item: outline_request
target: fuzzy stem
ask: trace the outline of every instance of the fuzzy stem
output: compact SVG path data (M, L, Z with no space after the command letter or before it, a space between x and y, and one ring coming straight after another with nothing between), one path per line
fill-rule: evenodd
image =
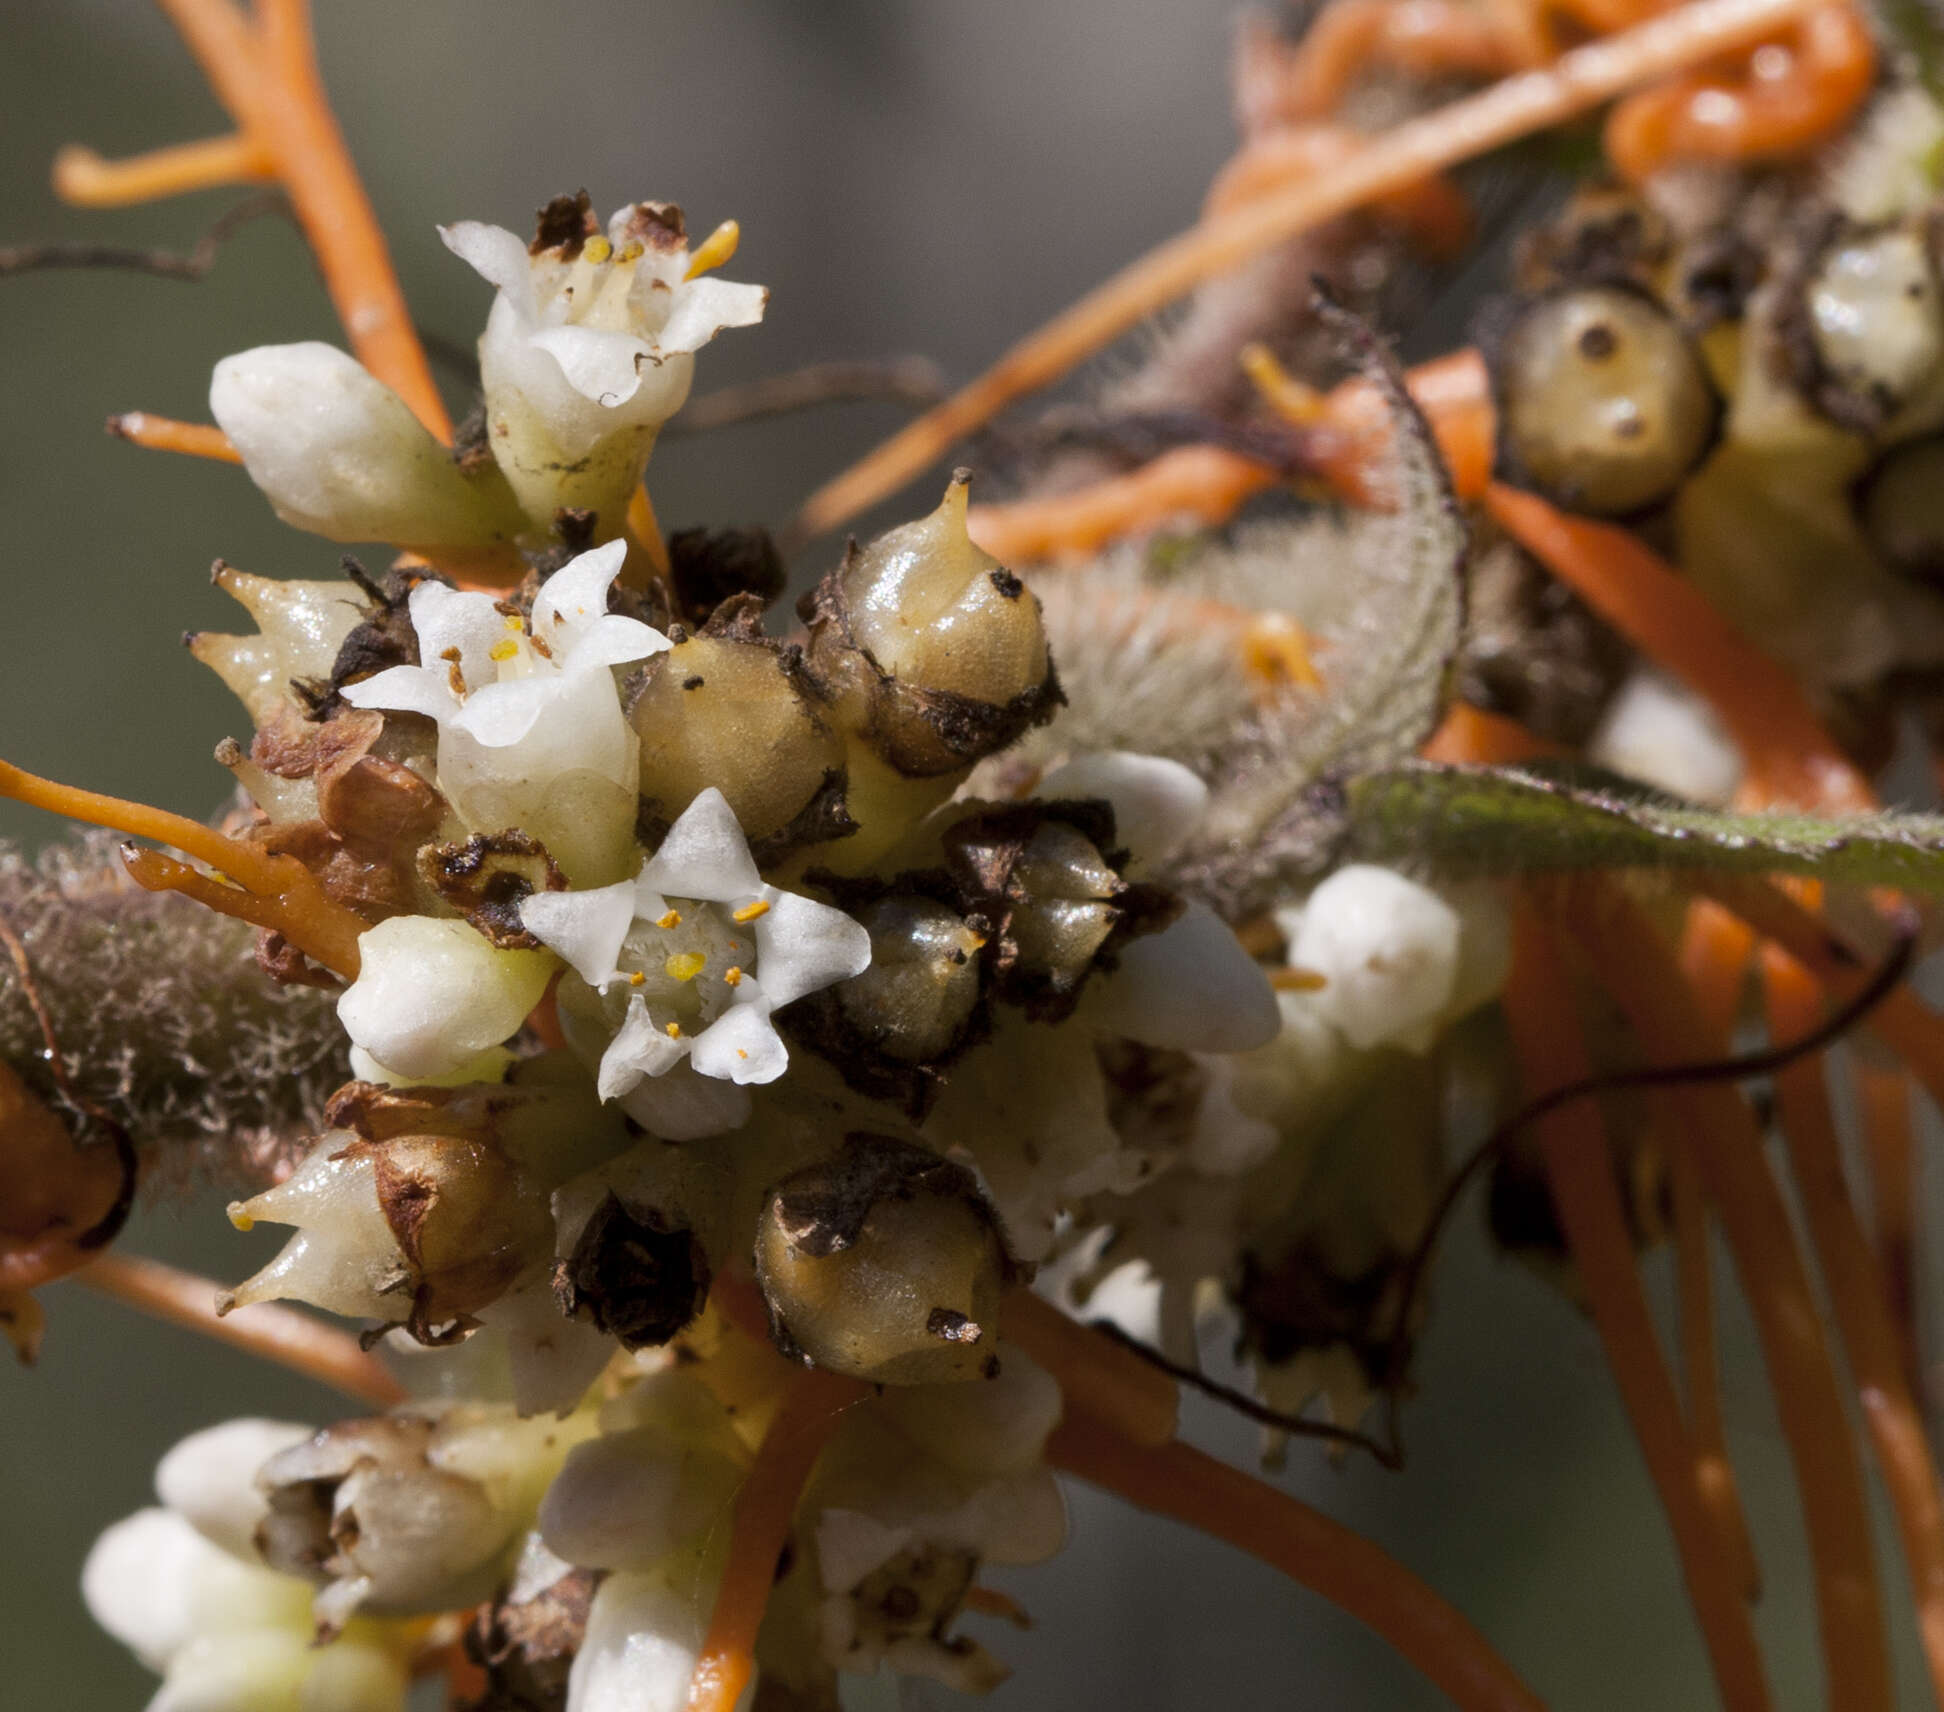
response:
M406 1399L405 1389L378 1360L360 1347L357 1339L293 1309L267 1304L250 1305L219 1317L215 1305L222 1288L213 1281L147 1258L112 1252L98 1258L71 1276L102 1294L168 1322L292 1370L379 1409L392 1408Z
M1692 1138L1705 1189L1718 1212L1761 1342L1782 1426L1794 1462L1810 1544L1830 1700L1850 1712L1887 1712L1894 1703L1862 1470L1815 1298L1780 1191L1767 1166L1753 1115L1736 1091L1723 1083L1669 1087L1658 1095L1673 1129ZM1643 912L1612 882L1597 876L1533 888L1551 901L1553 919L1583 946L1595 977L1617 1002L1651 1060L1669 1064L1706 1061L1715 1053L1674 956Z
M692 1675L687 1705L694 1712L731 1712L753 1674L755 1644L797 1503L807 1478L844 1411L870 1393L862 1383L814 1369L793 1376L736 1500L728 1554L707 1634Z
M1542 1712L1543 1704L1462 1614L1375 1545L1315 1509L1179 1441L1153 1446L1136 1445L1085 1412L1070 1411L1048 1440L1047 1459L1054 1467L1122 1497L1140 1508L1172 1518L1248 1553L1336 1605L1387 1641L1465 1712Z
M1597 1104L1582 1100L1553 1111L1535 1128L1551 1194L1608 1362L1669 1523L1725 1708L1763 1708L1772 1704L1744 1595L1748 1570L1733 1548L1747 1551L1746 1536L1731 1537L1707 1495L1706 1449L1684 1428L1674 1381L1659 1346L1612 1170L1607 1137ZM1545 929L1528 906L1521 906L1514 920L1514 961L1504 1003L1525 1094L1530 1099L1586 1078L1592 1072L1565 976Z
M1798 1192L1858 1390L1861 1411L1893 1511L1912 1588L1918 1627L1935 1701L1944 1706L1944 1507L1920 1412L1906 1380L1903 1345L1890 1309L1886 1281L1850 1199L1820 1055L1787 1066L1776 1077L1778 1103ZM1770 1033L1777 1039L1796 1037L1815 1027L1823 1014L1819 983L1787 954L1771 946L1763 956Z
M1382 133L1328 174L1290 187L1178 234L1115 275L1014 347L980 378L901 431L812 496L799 513L795 532L812 537L837 527L898 490L1013 400L1057 379L1081 361L1213 275L1227 271L1276 244L1429 175L1581 114L1620 94L1759 40L1804 14L1815 0L1699 0L1620 35L1578 48L1550 66L1524 73Z

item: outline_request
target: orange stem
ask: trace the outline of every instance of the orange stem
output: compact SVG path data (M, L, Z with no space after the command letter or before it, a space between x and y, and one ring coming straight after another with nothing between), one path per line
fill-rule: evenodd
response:
M1698 0L1619 36L1580 47L1549 66L1524 73L1375 136L1330 174L1294 185L1183 232L1123 269L1013 348L980 378L909 425L814 494L798 514L796 532L820 536L894 493L1012 401L1048 383L1199 284L1296 235L1426 176L1576 116L1616 96L1767 36L1800 16L1813 0Z
M846 1409L870 1393L862 1383L815 1369L793 1376L736 1501L727 1560L704 1642L691 1679L688 1703L691 1712L731 1712L753 1674L755 1644L799 1496L818 1457Z
M55 783L0 761L0 795L87 824L103 826L173 846L216 867L248 889L258 905L278 912L271 924L318 962L347 977L355 976L359 962L357 941L367 924L327 896L313 875L292 857L268 854L192 819L147 805ZM187 882L152 869L153 878L171 889L192 889ZM197 874L195 880L211 887L219 883ZM139 884L143 875L131 864Z
M1857 993L1869 980L1870 969L1813 914L1774 884L1742 877L1701 873L1690 877L1690 883L1744 920L1764 938L1772 940L1813 973L1833 1002ZM1937 1104L1944 1109L1944 1020L1905 985L1894 989L1870 1015L1867 1026L1901 1058Z
M57 151L52 167L52 186L57 196L73 205L97 208L118 207L155 200L162 197L230 184L260 181L274 177L274 164L260 144L238 132L151 150L130 158L109 161L87 146L69 145Z
M248 1305L219 1318L215 1305L222 1288L213 1281L150 1259L108 1252L72 1275L100 1293L166 1321L290 1369L382 1410L405 1401L406 1390L378 1360L360 1347L357 1339L297 1311L270 1304Z
M243 459L223 431L214 425L187 423L145 412L125 412L107 418L106 429L109 434L149 449L157 449L240 465Z
M1421 752L1425 760L1447 764L1511 765L1563 752L1542 740L1513 719L1481 710L1463 702L1455 702Z
M1178 1395L1174 1381L1114 1340L1079 1323L1028 1289L1021 1288L1008 1292L1002 1307L1001 1332L1058 1381L1071 1406L1083 1408L1133 1445L1147 1447L1166 1445L1174 1436L1178 1415Z
M1897 1067L1869 1062L1860 1054L1853 1055L1870 1177L1875 1247L1884 1274L1887 1297L1904 1352L1906 1374L1914 1381L1921 1372L1915 1322L1915 1220L1914 1197L1916 1161L1909 1078Z
M1708 1197L1717 1210L1757 1326L1785 1438L1792 1454L1809 1538L1830 1698L1849 1712L1886 1712L1894 1704L1863 1476L1815 1297L1778 1186L1769 1172L1753 1115L1735 1090L1720 1083L1669 1088L1660 1095L1673 1132L1689 1136ZM1706 1061L1717 1055L1674 958L1645 914L1614 883L1590 877L1544 889L1558 907L1554 918L1584 947L1594 975L1618 1003L1651 1060L1668 1064Z
M1778 1104L1800 1198L1858 1390L1861 1411L1893 1510L1912 1589L1934 1701L1944 1706L1944 1504L1920 1412L1906 1380L1905 1349L1891 1313L1886 1282L1850 1199L1820 1054L1784 1067L1776 1076ZM1799 1038L1823 1020L1819 983L1786 953L1771 947L1763 956L1770 1032L1777 1039Z
M1133 1444L1084 1412L1069 1412L1048 1440L1047 1457L1051 1465L1159 1515L1170 1517L1239 1548L1332 1602L1383 1638L1465 1712L1542 1712L1543 1704L1464 1616L1377 1546L1307 1505L1178 1441L1150 1447Z
M1705 1496L1711 1483L1704 1450L1684 1428L1675 1384L1658 1343L1612 1168L1609 1144L1597 1104L1584 1100L1559 1108L1535 1128L1553 1201L1613 1376L1669 1522L1725 1707L1733 1709L1771 1705L1750 1616L1743 1597L1748 1572L1716 1506ZM1544 928L1526 905L1514 919L1514 962L1503 1001L1525 1095L1532 1099L1592 1073L1569 986Z
M1534 494L1494 483L1487 492L1487 507L1504 528L1647 655L1706 699L1726 723L1762 790L1790 803L1839 810L1861 810L1875 805L1871 788L1819 724L1795 678L1745 637L1680 573L1626 529L1562 513Z

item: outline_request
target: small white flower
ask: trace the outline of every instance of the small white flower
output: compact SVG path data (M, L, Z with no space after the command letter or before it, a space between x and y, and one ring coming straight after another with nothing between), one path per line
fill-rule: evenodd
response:
M471 221L440 229L446 245L499 290L479 346L491 449L528 514L543 523L562 505L595 510L606 533L615 529L661 425L686 401L695 352L720 330L760 322L768 294L760 287L689 275L691 260L678 209L642 202L617 211L606 233L537 251L507 229Z
M776 1007L861 972L870 963L869 933L844 912L763 882L740 826L722 793L711 786L688 806L635 880L591 890L537 893L521 905L522 925L561 955L600 1002L574 1009L572 992L563 991L563 1022L572 1037L602 1029L598 1081L602 1099L620 1099L629 1114L664 1139L684 1140L735 1128L748 1116L747 1084L774 1081L787 1067L787 1050L770 1019Z
M627 865L638 787L638 744L620 705L612 670L669 648L665 635L640 621L607 612L607 595L626 555L625 544L616 541L576 557L540 587L529 622L507 613L493 596L426 581L414 588L409 605L422 663L391 668L343 690L352 706L421 713L438 723L438 786L465 822L479 832L517 826L540 840L570 878L596 884Z

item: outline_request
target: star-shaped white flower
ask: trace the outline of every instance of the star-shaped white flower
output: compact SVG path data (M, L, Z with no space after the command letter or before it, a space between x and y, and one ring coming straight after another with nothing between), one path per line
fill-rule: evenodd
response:
M507 614L492 596L424 581L413 590L408 608L418 639L421 664L391 668L342 691L353 706L423 714L439 724L438 784L465 822L480 832L518 826L541 840L572 880L610 878L630 844L637 784L637 743L623 713L611 670L669 648L668 638L643 622L607 612L607 591L622 567L627 548L618 540L576 557L540 587L529 621Z
M611 1031L599 1051L598 1090L664 1139L684 1140L736 1128L749 1114L748 1085L776 1080L787 1066L787 1049L771 1021L775 1008L865 970L871 957L869 933L842 911L764 882L728 801L712 786L690 804L634 880L591 890L537 893L522 904L522 924L566 960L587 990L577 1010L572 992L563 991L562 1022L592 1056L595 1033Z

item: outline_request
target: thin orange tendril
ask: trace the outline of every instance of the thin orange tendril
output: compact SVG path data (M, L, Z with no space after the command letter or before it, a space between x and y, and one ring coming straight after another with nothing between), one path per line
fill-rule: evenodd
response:
M371 373L398 394L436 437L449 440L451 427L395 276L384 239L318 78L307 0L261 0L249 15L232 0L157 0L205 71L215 95L237 123L237 136L149 154L116 166L70 150L56 163L55 188L63 194L78 181L82 191L118 190L117 201L166 194L236 178L273 177L283 185L322 270L328 292L358 358Z
M794 533L809 538L837 527L901 488L1012 401L1050 382L1189 290L1274 245L1428 175L1576 116L1616 96L1764 38L1799 18L1814 0L1700 0L1615 37L1578 47L1548 67L1528 71L1375 136L1326 177L1305 181L1182 232L1116 274L1013 348L980 378L908 426L812 495L795 519Z
M213 1281L154 1260L120 1253L103 1254L71 1276L98 1292L175 1325L289 1369L382 1410L405 1401L405 1389L377 1359L361 1348L356 1338L297 1311L272 1304L253 1304L219 1317L215 1305L222 1288Z
M1915 1384L1921 1372L1915 1321L1915 1183L1916 1157L1910 1079L1895 1065L1869 1062L1865 1053L1852 1054L1868 1168L1875 1248L1884 1274L1887 1296L1903 1348L1906 1374Z
M269 854L194 820L152 806L56 783L0 761L0 795L75 820L157 840L205 861L238 883L231 886L155 852L124 847L123 858L137 882L149 890L181 890L219 911L277 931L312 959L346 978L355 978L359 965L358 939L367 926L357 915L330 899L311 872L292 857Z
M1132 1445L1151 1447L1167 1444L1175 1435L1178 1416L1178 1392L1173 1380L1114 1340L1078 1322L1025 1288L1011 1290L1002 1303L1002 1333L1058 1381L1064 1394Z
M63 202L95 208L126 206L202 189L274 178L274 163L260 144L237 132L224 135L160 148L132 157L112 161L81 145L66 145L56 152L52 167L52 187Z
M1083 1411L1069 1411L1049 1440L1046 1454L1052 1466L1157 1514L1171 1518L1242 1550L1334 1604L1383 1638L1465 1712L1543 1712L1543 1704L1464 1616L1379 1547L1306 1504L1179 1441L1153 1446L1135 1445Z
M691 1712L730 1712L754 1673L754 1647L802 1486L845 1410L870 1393L863 1383L813 1368L792 1377L736 1501L727 1559L706 1636L693 1671L687 1703Z
M1860 1408L1893 1511L1910 1580L1934 1700L1944 1706L1944 1504L1919 1409L1906 1381L1903 1346L1889 1308L1886 1282L1849 1196L1820 1054L1786 1066L1776 1074L1777 1104L1805 1217L1857 1387ZM1799 1038L1814 1029L1824 1016L1819 982L1784 952L1770 946L1762 956L1769 1026L1775 1039Z
M106 425L109 434L148 449L159 450L241 465L242 458L224 432L214 425L184 422L146 412L123 412L108 418Z
M1818 1306L1781 1193L1768 1168L1753 1115L1736 1090L1720 1083L1669 1087L1655 1096L1674 1132L1690 1137L1707 1196L1716 1209L1757 1327L1784 1435L1794 1463L1808 1535L1831 1702L1850 1712L1889 1712L1894 1700L1863 1474ZM1706 1062L1716 1054L1675 959L1650 920L1617 885L1599 876L1533 887L1548 900L1548 917L1584 948L1592 974L1618 1003L1651 1063Z
M1757 791L1796 804L1848 812L1875 806L1869 785L1823 729L1793 676L1749 640L1668 562L1623 528L1565 514L1534 494L1495 483L1487 492L1487 506L1501 526L1648 656L1704 698L1717 711L1746 758Z
M1771 1702L1743 1591L1747 1573L1705 1492L1707 1481L1700 1447L1683 1425L1678 1397L1635 1266L1634 1249L1612 1169L1609 1144L1597 1104L1583 1099L1555 1110L1535 1127L1551 1195L1616 1384L1668 1519L1724 1704L1729 1709L1767 1707ZM1590 1076L1591 1066L1579 1029L1573 995L1545 929L1527 905L1514 916L1514 960L1503 1002L1525 1097L1531 1099Z

